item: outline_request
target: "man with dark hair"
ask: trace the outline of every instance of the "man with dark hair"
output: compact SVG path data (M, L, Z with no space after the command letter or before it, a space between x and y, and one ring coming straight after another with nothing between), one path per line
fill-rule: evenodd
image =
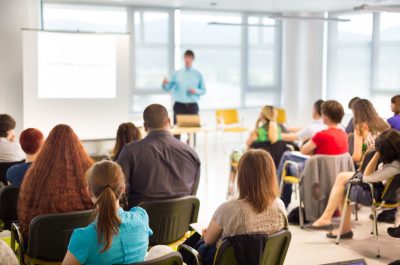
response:
M196 194L199 182L200 174L200 161L196 153L192 148L173 137L169 130L170 128L170 121L166 108L158 104L152 104L145 109L143 115L145 130L149 133L144 139L125 145L120 154L118 161L122 168L126 178L126 192L128 199L129 208L135 206L144 201L164 199L182 197Z
M204 80L201 73L193 68L193 62L195 58L193 51L187 50L184 54L184 61L185 67L173 73L171 79L169 80L165 78L162 83L162 87L164 91L171 92L174 100L175 101L173 109L174 111L174 124L176 124L176 116L180 114L198 114L199 110L198 103L200 96L204 95L206 91Z
M20 145L16 142L16 138L14 130L16 125L15 121L10 115L6 114L0 114L0 162L14 162L22 160L23 156L22 151Z
M354 132L354 129L353 118L351 118L345 130L347 134L350 134ZM351 99L348 104L348 107L351 111L355 103L359 101L362 98L356 97L355 97Z
M321 117L321 113L322 105L324 101L320 99L314 103L313 108L312 114L313 122L308 125L302 129L296 132L297 131L292 131L292 133L282 133L282 140L287 141L294 141L299 140L303 142L309 139L315 135L318 132L322 130L326 129L326 125L323 122Z

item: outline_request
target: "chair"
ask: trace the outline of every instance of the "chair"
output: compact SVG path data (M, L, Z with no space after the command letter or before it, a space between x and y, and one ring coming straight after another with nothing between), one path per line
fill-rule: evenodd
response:
M375 198L373 194L374 194L374 186L372 183L368 183L371 192L372 200L372 205L370 205L373 217L373 224L371 234L374 234L375 239L377 248L377 252L376 257L379 258L380 256L380 249L379 245L377 219L377 210L385 208L395 208L400 206L400 203L397 198L397 194L400 189L400 174L393 177L388 181L380 198ZM346 213L351 202L349 199L350 190L352 185L357 185L363 182L357 179L353 179L349 181L347 189L343 211L340 225L338 235L336 239L336 244L339 244L340 236L342 232L344 221L344 216L346 216ZM397 203L390 203L395 202Z
M289 230L284 229L282 230L270 235L260 235L256 234L250 235L243 235L233 236L232 239L236 237L242 237L239 239L248 238L243 241L254 240L254 236L260 236L264 239L265 243L264 249L259 261L258 265L282 265L285 259L291 239L291 234ZM233 247L229 239L224 239L216 251L213 264L216 265L237 265L239 264ZM197 263L199 265L201 264L200 259L198 252L189 246L184 245L179 248L186 251L187 251L196 257Z
M337 175L341 172L355 172L354 165L351 155L347 153L342 155L315 155L309 158L306 163L300 181L300 204L299 209L300 225L303 229L305 220L312 221L317 220L323 213L327 205L331 190L335 182ZM305 216L303 216L303 209L304 207Z
M286 114L286 110L282 108L277 108L277 120L276 120L278 124L282 124L286 123L287 119Z
M17 222L18 218L17 217L17 205L19 193L19 188L14 186L6 186L0 189L0 218L3 222L3 226L0 230L0 231L5 230L10 230L13 222Z
M130 264L131 265L182 265L183 263L182 257L180 253L175 251L170 253L156 259L154 259L142 262Z
M142 202L139 206L145 209L149 216L149 224L154 234L149 239L150 245L165 244L170 244L182 238L188 231L191 223L196 223L198 217L200 202L196 196L189 196L180 198Z
M14 162L0 162L0 182L2 182L6 187L8 184L6 177L7 172L9 168L17 164L23 163L26 161L24 160L20 161Z
M292 184L294 189L295 196L296 200L300 195L299 189L300 181L301 180L300 175L303 172L300 172L299 164L293 161L287 160L283 163L283 168L281 178L280 188L281 194L283 193L283 189L285 184ZM298 170L296 170L299 175L288 175L287 172L287 168L289 165L293 166Z
M215 113L216 117L217 124L217 128L222 132L227 133L240 133L241 137L243 133L248 131L248 128L245 127L240 124L239 115L237 110L235 109L217 109ZM218 138L218 130L216 136ZM218 142L218 139L215 141ZM242 139L240 139L241 141L242 143Z
M38 216L31 221L29 229L29 238L27 242L24 242L24 238L20 232L18 225L14 224L12 225L11 236L11 247L15 253L16 251L16 242L19 243L19 252L21 264L45 264L43 265L57 264L61 263L66 253L70 238L74 229L87 226L91 221L92 210L88 210L84 211L65 213L47 214Z

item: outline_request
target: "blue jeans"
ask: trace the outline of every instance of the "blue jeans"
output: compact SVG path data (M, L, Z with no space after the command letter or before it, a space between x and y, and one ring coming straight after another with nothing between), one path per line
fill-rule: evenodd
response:
M278 180L280 184L281 180L284 164L286 161L290 161L298 163L298 167L289 164L286 169L287 175L296 176L300 176L302 173L307 158L303 157L304 156L299 156L295 153L290 151L286 151L283 155L280 161L277 171L278 179ZM291 201L292 189L292 184L284 184L283 189L281 196L281 198L284 203L286 208L288 207Z

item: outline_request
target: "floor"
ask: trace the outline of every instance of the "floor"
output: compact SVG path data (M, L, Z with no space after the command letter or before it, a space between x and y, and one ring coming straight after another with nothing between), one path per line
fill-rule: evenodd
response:
M377 259L376 254L377 247L374 238L370 233L373 222L369 220L370 209L364 206L359 213L359 221L353 221L354 231L354 239L341 241L339 245L335 245L333 241L325 237L326 232L320 231L313 231L301 229L297 226L291 226L292 240L286 259L285 264L290 265L313 265L330 263L340 261L359 259L365 259L368 265L388 264L390 262L400 258L400 240L389 237L386 232L388 224L379 224L378 228L380 233L379 242L381 253L381 258ZM239 140L239 136L224 136L224 144L219 140L217 145L215 145L215 136L211 135L209 140L208 155L208 178L206 178L205 168L203 168L198 194L201 202L199 222L203 224L207 224L218 205L225 201L229 172L229 155L231 151L241 149L244 147ZM202 144L204 136L199 135L197 151L203 162L204 160L204 150ZM294 201L290 208L295 207L298 202ZM340 220L334 220L334 224L338 224Z

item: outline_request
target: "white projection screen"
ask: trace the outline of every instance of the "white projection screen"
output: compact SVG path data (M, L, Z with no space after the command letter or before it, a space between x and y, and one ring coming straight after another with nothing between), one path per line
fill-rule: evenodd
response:
M63 123L70 125L76 132L81 139L100 139L114 137L119 124L128 121L130 97L129 88L129 35L125 34L64 33L29 30L23 30L23 90L24 128L35 127L47 134L56 124Z

